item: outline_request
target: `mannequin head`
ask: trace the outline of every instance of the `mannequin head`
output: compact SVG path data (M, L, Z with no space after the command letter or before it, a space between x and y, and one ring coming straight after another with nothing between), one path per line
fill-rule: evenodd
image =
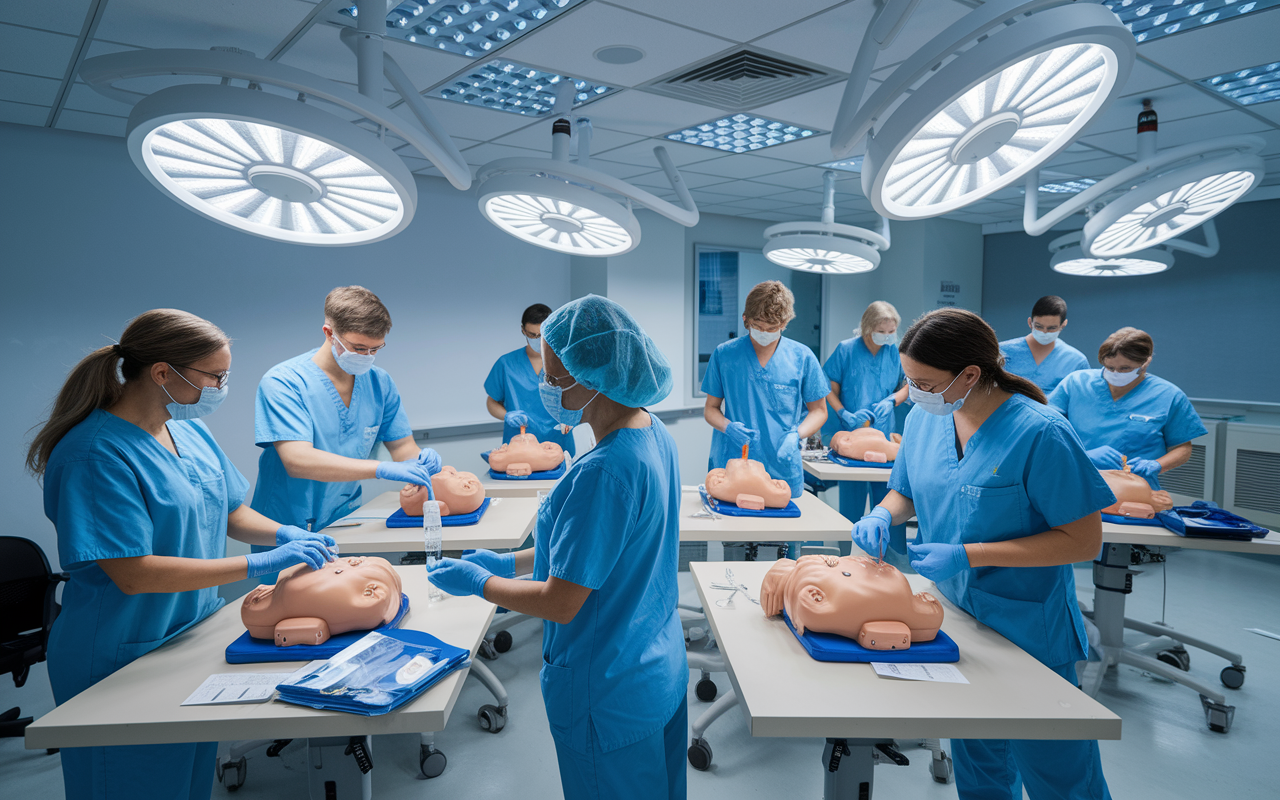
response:
M376 557L340 557L316 570L300 564L281 571L276 585L261 585L248 594L242 602L241 614L243 622L253 638L275 640L278 646L321 643L334 634L373 629L394 619L401 604L401 584L399 576L387 560Z
M935 638L943 620L943 607L928 593L913 594L906 578L896 567L865 556L829 556L811 555L796 560L780 559L767 573L761 588L761 606L767 616L773 616L785 609L797 631L802 634L807 630L841 635L856 640L864 647L880 650L905 649L913 642L931 641Z
M468 472L460 472L451 466L444 466L441 471L432 477L432 489L436 500L441 503L441 516L470 514L481 506L485 498L485 489L475 474ZM405 514L411 516L422 516L424 503L429 499L426 487L415 484L406 484L400 492L401 507Z
M869 462L886 463L895 460L900 448L901 436L895 433L889 439L879 430L868 426L851 431L840 431L833 435L830 446L838 455L850 459Z
M556 470L564 462L564 452L561 446L553 442L540 442L533 434L523 433L512 437L511 441L491 451L489 458L490 467L495 471L514 476L524 476L536 472Z
M1161 490L1152 490L1146 479L1131 472L1126 464L1124 470L1101 470L1100 474L1117 499L1115 503L1103 509L1102 513L1120 516L1148 519L1154 518L1155 513L1170 510L1173 506L1172 499L1168 492Z
M791 499L791 490L786 481L771 478L760 461L738 458L728 460L726 467L711 470L706 476L705 485L709 495L719 500L736 504L742 508L760 510L764 508L785 508Z

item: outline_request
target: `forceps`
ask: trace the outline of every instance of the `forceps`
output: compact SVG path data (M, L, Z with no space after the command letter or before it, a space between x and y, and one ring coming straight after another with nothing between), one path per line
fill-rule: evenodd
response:
M744 584L737 582L731 568L726 568L725 573L725 583L709 584L710 588L732 592L728 598L719 599L715 601L717 606L723 608L728 608L733 607L733 599L738 592L742 592L746 598L758 606L760 601L749 595L748 589Z

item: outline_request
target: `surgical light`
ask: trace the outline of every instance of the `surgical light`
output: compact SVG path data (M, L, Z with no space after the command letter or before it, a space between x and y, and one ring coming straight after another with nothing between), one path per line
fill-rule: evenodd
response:
M1280 0L1104 0L1102 5L1113 11L1133 34L1136 42L1141 43L1177 33L1233 19L1280 5Z
M829 169L824 174L824 203L821 222L789 222L771 226L764 231L766 242L763 253L771 262L792 270L825 274L854 274L873 270L880 264L880 253L890 246L888 220L884 221L883 233L878 233L859 227L834 222L834 191L835 173Z
M1199 81L1198 84L1238 104L1246 106L1280 100L1280 60L1267 64L1221 74Z
M731 116L710 121L664 135L666 139L702 146L733 153L749 152L817 135L820 131L747 114L736 114Z
M1124 85L1137 51L1132 37L1112 12L1098 5L1057 0L992 0L975 9L908 58L863 102L877 53L890 45L919 0L889 0L878 8L858 50L832 135L832 155L844 159L865 135L868 141L862 171L863 189L878 213L891 219L920 219L953 212L1014 183L1065 149Z
M1081 246L1082 231L1075 231L1059 237L1049 243L1051 269L1065 274L1096 277L1115 277L1147 275L1164 271L1172 267L1174 260L1174 250L1180 250L1206 258L1216 256L1219 250L1219 241L1214 223L1212 219L1203 226L1205 243L1201 244L1180 239L1171 239L1158 246L1140 250L1121 257L1103 257L1087 255Z
M464 75L456 77L437 91L442 99L535 117L551 115L555 102L560 76L508 61L494 59ZM616 92L619 88L575 80L575 106Z

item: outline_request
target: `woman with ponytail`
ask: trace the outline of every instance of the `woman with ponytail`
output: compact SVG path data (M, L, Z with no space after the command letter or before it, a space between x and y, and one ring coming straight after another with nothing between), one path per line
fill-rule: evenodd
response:
M853 528L853 541L872 555L889 542L889 526L917 516L919 534L908 548L911 566L931 580L948 599L1076 685L1075 663L1087 657L1087 638L1077 603L1071 564L1095 558L1102 543L1100 510L1115 501L1067 420L1045 404L1045 396L1034 383L1005 371L995 333L977 314L951 307L924 314L904 335L899 351L914 408L909 414L885 499ZM952 740L959 798L1019 797L1024 784L1031 798L1110 799L1095 741Z
M213 412L225 397L231 361L229 338L212 323L180 310L162 309L146 312L129 323L118 343L92 352L72 370L27 454L27 468L43 481L45 512L56 528L61 566L70 576L49 641L48 666L56 703L64 702L213 613L223 604L215 587L303 562L316 569L331 558L332 539L273 522L242 503L249 486L198 418ZM217 743L63 749L61 756L67 798L207 798L211 792ZM227 535L252 544L277 545L272 551L226 558Z

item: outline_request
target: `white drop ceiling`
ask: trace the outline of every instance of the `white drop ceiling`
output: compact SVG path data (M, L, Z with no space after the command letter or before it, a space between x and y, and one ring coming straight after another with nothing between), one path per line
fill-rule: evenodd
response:
M703 211L773 221L814 220L821 206L821 163L832 160L826 134L739 155L659 139L664 132L725 116L729 111L645 92L641 85L712 56L726 55L746 44L776 55L847 73L873 9L872 0L587 0L529 33L477 59L388 40L388 47L423 94L479 63L499 56L552 72L622 87L622 91L580 107L577 113L591 118L594 130L592 154L596 167L670 199L670 189L651 152L654 145L664 143ZM0 2L0 121L123 137L130 107L98 94L76 78L76 66L86 58L129 49L238 47L264 57L283 48L279 61L354 86L356 64L321 11L301 32L297 30L318 5L307 0L62 0L58 2ZM1139 44L1138 61L1120 97L1086 129L1080 139L1045 168L1047 179L1102 178L1135 160L1134 122L1143 98L1153 98L1160 120L1161 148L1228 134L1253 133L1267 140L1267 180L1251 197L1280 197L1280 101L1241 108L1197 85L1196 81L1231 70L1264 64L1280 58L1280 8ZM499 157L545 155L549 148L550 122L431 98L429 103L474 168ZM979 3L974 0L923 0L891 49L880 55L874 77L883 79L897 63ZM830 130L845 82L840 82L758 108L736 109L815 129ZM1021 191L1015 186L948 216L995 230L1016 229L1021 216ZM838 173L837 220L866 226L874 220L855 173ZM607 64L593 58L597 49L626 44L643 50L644 58L630 65ZM127 88L147 93L180 80L157 78L131 83ZM428 162L404 150L409 167L422 175L439 175Z

